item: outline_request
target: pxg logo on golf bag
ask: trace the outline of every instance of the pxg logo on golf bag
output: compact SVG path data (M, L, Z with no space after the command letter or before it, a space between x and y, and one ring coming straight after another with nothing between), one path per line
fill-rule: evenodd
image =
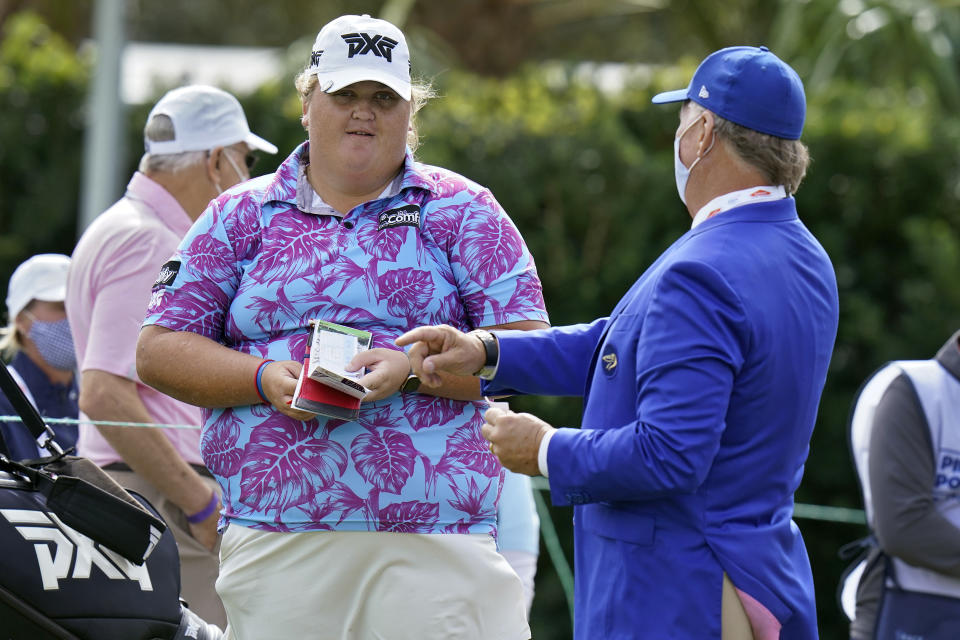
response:
M91 575L91 569L95 566L111 579L129 579L139 583L141 591L152 591L153 587L147 565L137 566L113 551L97 543L63 523L55 514L32 509L0 509L0 514L11 523L25 540L33 542L44 590L59 590L59 579L88 579ZM150 533L154 544L159 540L160 532L155 530Z

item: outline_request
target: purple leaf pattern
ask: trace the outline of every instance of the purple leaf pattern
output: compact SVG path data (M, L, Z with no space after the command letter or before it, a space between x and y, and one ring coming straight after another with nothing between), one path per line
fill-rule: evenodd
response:
M465 512L467 516L443 528L443 533L462 534L473 532L475 526L496 517L496 510L495 503L489 500L490 489L495 481L491 480L482 490L474 480L474 478L470 478L465 492L453 482L449 485L455 496L453 500L447 502L458 511ZM502 486L502 478L498 481L498 486Z
M366 505L366 501L351 490L349 486L341 482L336 482L328 492L331 496L329 503L332 510L341 514L337 522L338 525L354 513L363 510Z
M472 532L472 528L475 523L472 519L462 519L441 528L442 533L447 534L468 534Z
M364 328L373 322L379 321L377 317L366 309L347 306L337 302L334 298L320 294L314 294L296 301L300 303L307 303L311 304L306 310L303 317L321 319L336 323L360 328Z
M259 216L244 216L231 219L235 221L233 232L233 245L235 254L240 258L253 257L260 244L262 227ZM249 193L244 193L236 204L236 210L247 210L254 206L254 200Z
M454 245L459 237L460 228L463 218L463 213L459 207L450 206L448 207L438 208L431 212L429 219L429 227L441 249L447 250Z
M395 349L394 338L415 326L440 322L465 329L506 321L546 317L535 267L518 232L488 190L445 169L423 165L406 157L401 194L358 207L351 230L332 217L297 210L297 179L310 150L306 142L290 154L275 174L257 177L218 197L171 254L183 259L176 282L155 292L146 322L179 331L193 331L243 353L280 360L302 361L310 336L306 322L317 318L369 331L375 347ZM202 454L224 489L226 521L266 531L368 530L432 533L493 533L496 528L495 508L503 471L480 434L482 403L467 403L420 394L398 394L362 405L355 421L319 417L305 422L294 421L266 403L203 411ZM375 228L383 209L410 204L421 206L420 227ZM184 354L184 366L191 366L193 354Z
M469 424L458 428L452 436L447 439L446 450L443 457L453 469L476 472L488 477L498 476L502 468L498 460L489 450L489 445L483 438L480 431L481 417Z
M233 250L222 241L207 233L196 235L192 242L182 254L182 260L190 262L191 268L203 274L213 282L220 283L228 281L236 276L232 268Z
M232 409L224 409L221 415L202 431L201 448L205 464L212 473L223 476L230 476L240 471L242 459L242 450L236 446L238 441L242 422Z
M284 327L283 318L278 316L282 313L287 316L295 316L296 312L285 294L284 288L279 287L275 297L252 296L252 304L248 305L248 310L255 311L254 322L267 331L276 331Z
M506 219L487 216L473 222L464 230L461 248L463 263L474 266L471 271L473 279L482 287L488 287L505 273L509 273L511 268L518 263L523 254L523 240L512 225Z
M230 485L221 485L222 492L221 495L221 501L224 506L225 515L221 515L220 522L226 516L228 518L232 517L235 513L233 496Z
M342 296L348 287L355 282L359 281L366 286L368 290L372 289L373 283L370 278L366 269L346 257L342 256L332 263L329 270L330 279L335 283L339 283L340 287L337 296Z
M325 424L323 424L323 429L325 433L326 437L329 437L333 430L348 423L348 421L341 419L331 418L326 420Z
M359 245L370 255L374 256L378 260L393 262L397 261L401 248L406 238L406 227L390 228L378 231L376 225L364 225L358 228L357 237Z
M249 442L245 448L245 463L241 475L242 502L263 511L283 511L312 500L318 491L329 488L338 476L346 472L347 454L340 444L325 438L316 438L304 423L295 421L281 414L277 414L253 429Z
M326 500L321 503L309 503L301 505L298 508L302 511L309 521L314 522L321 522L335 511L334 505L331 500Z
M463 409L464 403L448 399L413 393L415 394L401 394L403 405L403 412L412 428L416 431L444 425L454 419Z
M364 511L368 523L375 524L379 522L379 515L380 511L379 502L380 491L377 487L372 488L364 501Z
M246 343L246 349L239 347L236 348L239 350L261 358L265 358L269 351L269 344L262 344Z
M459 295L455 292L451 292L441 300L439 309L430 316L429 324L448 324L461 330L468 329L462 303Z
M414 312L418 313L428 306L433 296L434 290L433 281L429 272L412 268L390 270L381 277L378 282L381 296L386 297L388 312L392 315L401 317Z
M371 348L384 348L396 350L400 350L394 343L395 338L399 335L395 330L390 330L382 327L370 326L367 330L372 333Z
M171 312L182 319L179 330L194 332L215 340L219 339L222 331L223 316L219 311L229 304L229 298L219 287L209 285L199 282L187 282L179 287L178 294L171 302L170 296L164 296L165 308L164 312Z
M488 305L490 307L495 323L501 323L504 315L503 310L498 300L487 295L483 290L467 294L462 296L464 305L472 316L486 317Z
M304 216L273 218L268 228L264 230L264 244L270 243L272 252L267 255L261 254L261 260L256 271L256 276L263 285L274 285L306 276L314 270L316 261L325 262L328 258L333 240L318 227L312 217Z
M265 404L256 404L249 407L249 414L255 418L258 418L257 422L261 422L265 419L274 415L275 411L273 408Z
M451 198L458 195L463 191L468 188L458 176L450 175L438 178L435 183L438 195L442 198Z
M391 409L387 407L383 407L375 410L368 410L361 415L358 421L365 429L372 432L381 429L391 428L395 421L392 415Z
M379 511L379 525L378 530L402 533L429 533L439 518L439 504L417 501L407 501L390 505Z
M494 494L498 494L501 481L499 473L497 478L486 483L482 489L473 477L469 477L465 491L454 482L449 485L454 494L454 499L447 501L453 508L469 515L473 519L480 519L495 516L496 512L493 501L487 499L491 487L498 487Z
M438 475L436 469L428 457L424 455L420 455L420 460L424 468L424 495L431 496L435 494Z
M543 300L541 281L535 278L522 278L517 281L515 292L505 307L509 309L518 310L530 310L537 309Z
M454 460L444 455L434 467L433 472L434 476L442 476L449 479L455 476L464 474L464 470L462 466L456 465ZM433 483L436 483L436 477L433 477Z
M301 362L305 359L307 345L310 339L310 332L306 328L289 336L286 341L288 350L290 354L290 359Z
M388 429L381 431L373 431L359 436L351 443L351 456L358 473L369 483L383 491L394 494L399 494L414 470L417 452L409 435L393 429Z

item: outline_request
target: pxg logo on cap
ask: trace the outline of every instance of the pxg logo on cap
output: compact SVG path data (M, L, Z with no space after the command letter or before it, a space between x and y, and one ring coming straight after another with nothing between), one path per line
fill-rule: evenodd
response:
M390 22L365 16L347 15L333 20L322 28L317 37L312 50L308 71L316 74L321 90L327 93L337 91L351 84L363 81L379 82L391 88L406 101L411 99L410 61L409 50L402 32Z
M352 58L356 55L361 55L371 53L375 55L384 57L388 62L392 61L392 50L399 42L389 37L377 34L372 35L365 33L351 33L340 36L349 46L348 57Z

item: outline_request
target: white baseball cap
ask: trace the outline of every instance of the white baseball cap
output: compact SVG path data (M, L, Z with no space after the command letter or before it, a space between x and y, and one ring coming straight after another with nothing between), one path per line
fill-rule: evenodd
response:
M65 300L67 275L71 257L61 254L39 254L30 258L17 267L10 279L7 292L6 302L8 313L8 318L11 322L31 301L36 300L52 302L61 302Z
M165 115L171 119L175 136L174 140L158 141L145 140L145 149L147 153L159 155L208 150L220 146L227 146L244 141L249 147L273 154L278 151L276 146L251 132L239 101L232 95L216 87L204 85L190 85L168 91L155 105L148 116L148 122L156 115Z
M377 81L391 88L405 100L411 101L410 56L404 34L394 24L365 15L343 15L326 24L319 32L313 46L308 73L316 73L321 91L329 93L359 81Z

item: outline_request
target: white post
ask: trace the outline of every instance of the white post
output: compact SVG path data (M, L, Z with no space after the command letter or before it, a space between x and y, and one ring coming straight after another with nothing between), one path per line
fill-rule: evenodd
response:
M120 96L121 74L121 56L125 38L124 34L125 0L95 0L93 34L96 44L96 59L91 90L88 99L86 119L87 124L82 171L81 204L78 222L78 235L82 233L94 218L122 195L119 191L119 172L125 155L122 142L123 112Z

